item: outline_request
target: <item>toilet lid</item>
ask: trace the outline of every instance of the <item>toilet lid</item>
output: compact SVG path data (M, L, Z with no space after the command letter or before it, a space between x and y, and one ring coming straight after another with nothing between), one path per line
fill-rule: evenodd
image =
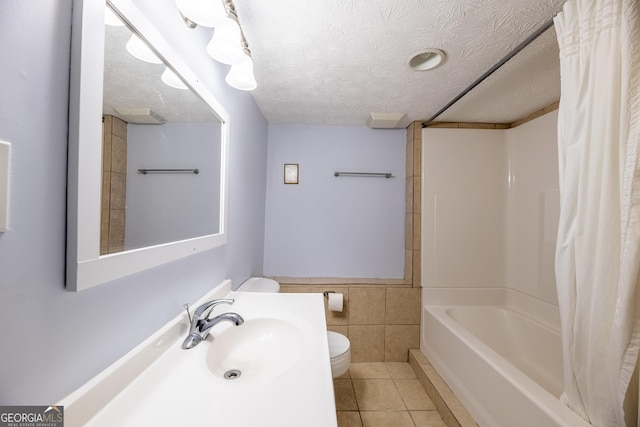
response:
M259 277L251 277L244 282L236 291L243 292L255 292L274 293L278 293L280 287L278 282L272 279L265 278Z
M350 347L350 343L347 337L339 333L331 331L327 331L328 339L328 344L329 348L330 358L333 358L342 354L346 353Z

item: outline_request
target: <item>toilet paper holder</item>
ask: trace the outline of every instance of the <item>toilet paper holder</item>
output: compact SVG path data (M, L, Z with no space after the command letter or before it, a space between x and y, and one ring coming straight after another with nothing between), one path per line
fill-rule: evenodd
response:
M323 294L325 298L328 298L330 293L335 293L335 291L324 291Z

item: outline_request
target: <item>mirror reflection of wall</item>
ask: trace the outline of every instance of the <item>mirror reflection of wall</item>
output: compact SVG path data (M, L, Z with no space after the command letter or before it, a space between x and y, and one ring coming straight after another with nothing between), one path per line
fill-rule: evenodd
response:
M218 233L222 230L220 226L221 142L222 124L205 103L183 83L141 39L107 8L105 31L105 47L103 121L103 172L100 255L108 254ZM172 171L142 173L138 169L171 169Z

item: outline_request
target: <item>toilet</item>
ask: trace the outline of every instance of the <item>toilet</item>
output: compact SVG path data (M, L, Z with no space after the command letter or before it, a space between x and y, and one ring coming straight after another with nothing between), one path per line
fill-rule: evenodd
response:
M328 330L328 341L331 364L332 377L336 378L346 373L349 368L351 358L350 347L350 342L348 338L342 334Z
M350 342L348 338L342 334L328 330L327 334L330 357L331 365L332 377L335 378L340 376L347 372L351 359L350 346ZM257 277L251 277L241 284L236 291L239 292L251 292L278 293L280 289L279 283L272 279Z

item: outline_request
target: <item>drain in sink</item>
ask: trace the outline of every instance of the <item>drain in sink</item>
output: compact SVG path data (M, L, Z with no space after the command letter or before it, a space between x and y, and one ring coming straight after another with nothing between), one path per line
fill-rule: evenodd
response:
M224 373L224 378L227 379L231 380L239 378L241 375L241 371L237 369L232 369Z

